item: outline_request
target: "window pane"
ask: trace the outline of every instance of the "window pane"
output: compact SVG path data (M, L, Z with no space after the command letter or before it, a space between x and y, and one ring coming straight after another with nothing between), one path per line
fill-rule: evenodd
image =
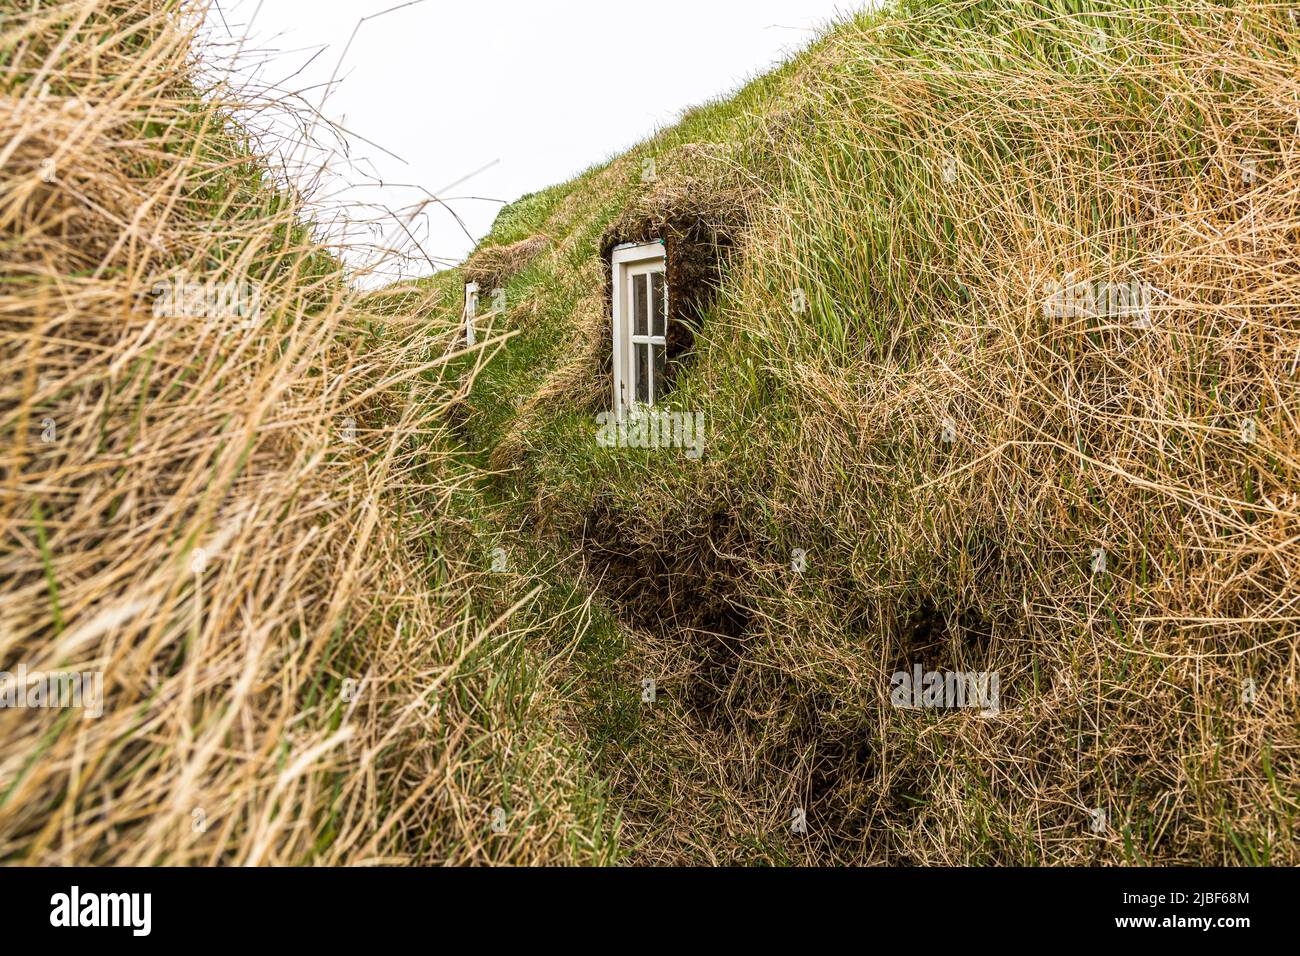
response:
M653 382L655 394L651 399L652 403L656 402L666 394L665 379L665 370L666 350L663 345L652 346L653 356Z
M666 303L665 286L665 277L663 272L654 272L652 276L651 310L653 335L661 336L665 334Z
M647 334L647 307L646 294L647 284L645 274L634 275L632 281L632 295L634 319L634 334L641 335Z
M636 358L636 401L643 403L649 403L651 399L649 394L648 345L638 342L634 347Z

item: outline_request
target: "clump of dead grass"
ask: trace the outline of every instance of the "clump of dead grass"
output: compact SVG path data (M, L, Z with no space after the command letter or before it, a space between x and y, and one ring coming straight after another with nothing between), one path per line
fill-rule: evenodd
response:
M503 246L493 246L479 249L466 261L462 269L466 281L477 283L481 291L490 292L505 285L509 279L524 268L545 251L550 245L550 239L543 235L534 235Z
M517 666L523 632L495 588L485 593L474 527L451 509L460 481L439 419L454 393L440 375L457 333L423 289L396 289L368 298L310 234L310 206L290 188L278 187L232 118L242 105L222 88L202 96L194 84L196 11L143 0L105 6L30 6L0 20L0 275L0 669L102 673L104 714L94 720L73 709L0 709L0 860L40 864L271 864L445 861L536 862L598 858L601 836L573 794L593 789L561 743L557 696L522 683L507 698L482 665ZM256 313L201 305L199 316L179 303L229 288L256 290ZM489 829L495 807L511 807L504 836ZM165 287L183 290L172 308L157 305Z

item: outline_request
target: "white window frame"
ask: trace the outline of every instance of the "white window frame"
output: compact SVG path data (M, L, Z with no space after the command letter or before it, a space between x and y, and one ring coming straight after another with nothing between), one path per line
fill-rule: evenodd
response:
M473 347L476 343L474 322L476 317L479 294L479 287L477 283L472 282L465 284L465 297L463 313L463 319L466 347Z
M614 248L612 256L613 397L613 408L621 420L635 403L636 391L634 353L634 344L651 344L665 349L669 318L666 267L666 247L661 239L649 243L627 244ZM629 299L632 280L635 275L648 275L647 282L653 290L653 279L648 277L656 273L664 273L664 299L663 303L664 335L654 336L652 317L647 315L647 336L634 335L634 315ZM652 388L649 393L653 397L653 360L648 363Z

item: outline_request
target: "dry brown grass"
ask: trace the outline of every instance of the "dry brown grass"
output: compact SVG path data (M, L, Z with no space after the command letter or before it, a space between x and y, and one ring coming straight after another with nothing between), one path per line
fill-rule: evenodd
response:
M557 698L536 681L502 688L491 671L541 665L520 650L524 633L506 604L527 604L483 583L471 521L453 510L461 480L438 422L454 390L441 379L456 327L431 321L432 292L401 288L367 298L310 235L304 197L263 184L263 166L231 118L244 105L222 89L201 98L194 87L193 11L168 2L25 4L0 17L0 366L0 670L103 672L103 717L66 709L0 709L0 860L38 864L354 864L384 862L547 862L596 859L601 836L575 794L591 792L577 756L564 749ZM250 283L261 295L257 322L155 311L154 286L181 272L200 283ZM510 806L505 834L491 832L491 810Z
M1295 363L1300 274L1295 227L1300 211L1300 87L1294 67L1300 32L1277 6L1182 3L1141 8L1109 3L1097 24L1034 9L1019 24L1070 49L1059 64L1033 66L1018 58L997 6L973 4L981 46L931 59L908 51L954 12L940 8L827 46L822 64L839 62L864 39L880 41L882 54L851 79L828 85L812 62L804 86L829 138L863 145L864 157L801 176L802 197L781 203L767 223L777 255L752 259L737 298L755 303L784 276L805 276L826 337L853 314L870 316L819 358L797 344L798 328L766 324L777 343L767 362L801 410L794 446L774 450L777 507L818 541L818 565L843 579L796 618L807 636L794 647L775 630L760 637L754 664L818 677L799 681L805 692L844 701L865 685L872 770L844 773L824 829L852 841L852 807L883 816L892 858L913 861L1295 863L1299 731L1297 659ZM892 670L909 662L1000 672L1005 712L995 719L896 712L881 693ZM1153 290L1149 329L1133 315L1045 313L1051 278L1146 284ZM866 629L881 637L878 661L865 661L815 621L847 598ZM820 136L789 157L795 170L824 153ZM1094 807L1111 817L1104 836L1089 831ZM850 713L836 706L821 718L852 728ZM787 573L765 568L768 588L783 588ZM818 261L838 237L845 259ZM1099 50L1088 43L1088 27L1106 30ZM942 172L947 155L960 163L952 182ZM1094 549L1105 550L1106 569L1094 574Z
M466 282L477 282L482 293L488 293L499 287L545 251L551 242L547 236L535 235L504 246L496 246L479 249L462 267Z

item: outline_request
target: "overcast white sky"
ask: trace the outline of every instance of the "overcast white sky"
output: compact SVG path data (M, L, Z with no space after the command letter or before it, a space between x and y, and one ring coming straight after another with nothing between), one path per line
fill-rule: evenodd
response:
M425 0L361 23L322 113L370 143L353 139L350 158L358 169L330 183L327 192L339 200L372 202L396 210L444 189L447 197L481 197L507 201L568 178L646 138L689 107L730 92L809 43L825 24L872 2L865 0ZM400 4L403 0L220 0L207 28L212 41L249 37L239 75L300 93L316 106L360 20ZM443 209L431 205L414 228L423 249L442 265L461 260L489 228L501 203L465 198L448 200L466 229ZM363 184L364 174L384 182L382 188ZM410 265L415 272L430 272L427 261Z

